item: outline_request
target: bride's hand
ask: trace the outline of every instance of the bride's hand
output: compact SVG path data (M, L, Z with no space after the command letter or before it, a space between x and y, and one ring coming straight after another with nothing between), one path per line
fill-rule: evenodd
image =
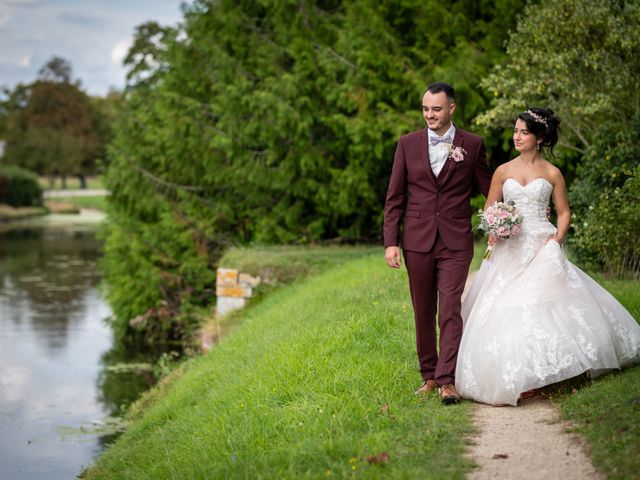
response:
M558 238L556 234L552 235L550 235L547 239L545 243L546 243L551 240L555 241L556 242L561 245L562 245L563 240L562 238Z

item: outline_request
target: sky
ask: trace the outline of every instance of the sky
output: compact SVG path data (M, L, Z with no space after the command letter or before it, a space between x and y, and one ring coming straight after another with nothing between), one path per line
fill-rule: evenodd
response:
M72 64L72 80L79 80L84 91L92 95L105 95L110 88L123 89L126 72L121 63L132 41L135 27L149 20L154 20L163 25L174 26L182 20L180 5L185 0L0 0L0 86L12 88L18 83L29 83L34 81L40 68L54 56L60 56Z

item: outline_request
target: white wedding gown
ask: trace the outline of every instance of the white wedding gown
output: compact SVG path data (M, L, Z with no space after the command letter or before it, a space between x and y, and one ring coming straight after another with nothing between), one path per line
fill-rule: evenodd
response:
M523 186L511 177L502 184L504 201L513 200L523 218L522 229L518 236L499 242L488 260L484 261L463 301L462 312L464 327L456 369L456 388L463 397L490 404L516 404L522 392L571 378L586 372L592 375L640 361L640 326L614 297L568 260L558 242L545 240L557 230L548 220L546 213L553 187L545 178L538 178Z

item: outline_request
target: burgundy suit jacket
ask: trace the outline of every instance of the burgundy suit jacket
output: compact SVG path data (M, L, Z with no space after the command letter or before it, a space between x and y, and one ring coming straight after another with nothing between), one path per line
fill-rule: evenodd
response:
M474 181L481 193L487 196L492 174L487 164L483 138L456 127L453 145L464 149L466 153L463 161L457 162L448 157L437 179L433 173L430 164L428 150L428 135L427 128L401 136L398 142L384 209L384 246L400 246L407 251L426 252L431 250L438 232L447 249L453 250L473 249L470 198Z

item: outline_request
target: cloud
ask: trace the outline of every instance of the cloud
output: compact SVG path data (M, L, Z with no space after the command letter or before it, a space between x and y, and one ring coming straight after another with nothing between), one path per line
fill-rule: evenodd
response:
M31 54L27 54L19 59L18 62L18 66L25 67L30 67L31 65Z
M2 4L0 4L0 26L1 26L7 23L11 16L7 8Z
M67 12L63 12L58 16L63 23L67 23L77 25L84 27L91 27L93 28L98 27L100 28L106 25L105 19L96 16L90 15L86 15L75 13Z
M132 42L132 38L128 38L119 40L111 49L110 54L111 62L116 65L122 65L122 63L127 54Z
M37 6L42 5L42 0L0 0L0 6L4 6L27 7L33 7Z
M19 6L24 7L37 6L42 4L42 0L2 0L2 3L8 5Z
M171 25L181 20L180 0L114 0L107 2L103 0L47 0L0 0L0 84L10 88L19 83L28 83L36 79L38 68L55 55L65 58L73 65L73 79L79 79L89 94L104 94L112 87L121 88L125 85L126 69L122 64L132 42L135 26L152 19L163 25Z

